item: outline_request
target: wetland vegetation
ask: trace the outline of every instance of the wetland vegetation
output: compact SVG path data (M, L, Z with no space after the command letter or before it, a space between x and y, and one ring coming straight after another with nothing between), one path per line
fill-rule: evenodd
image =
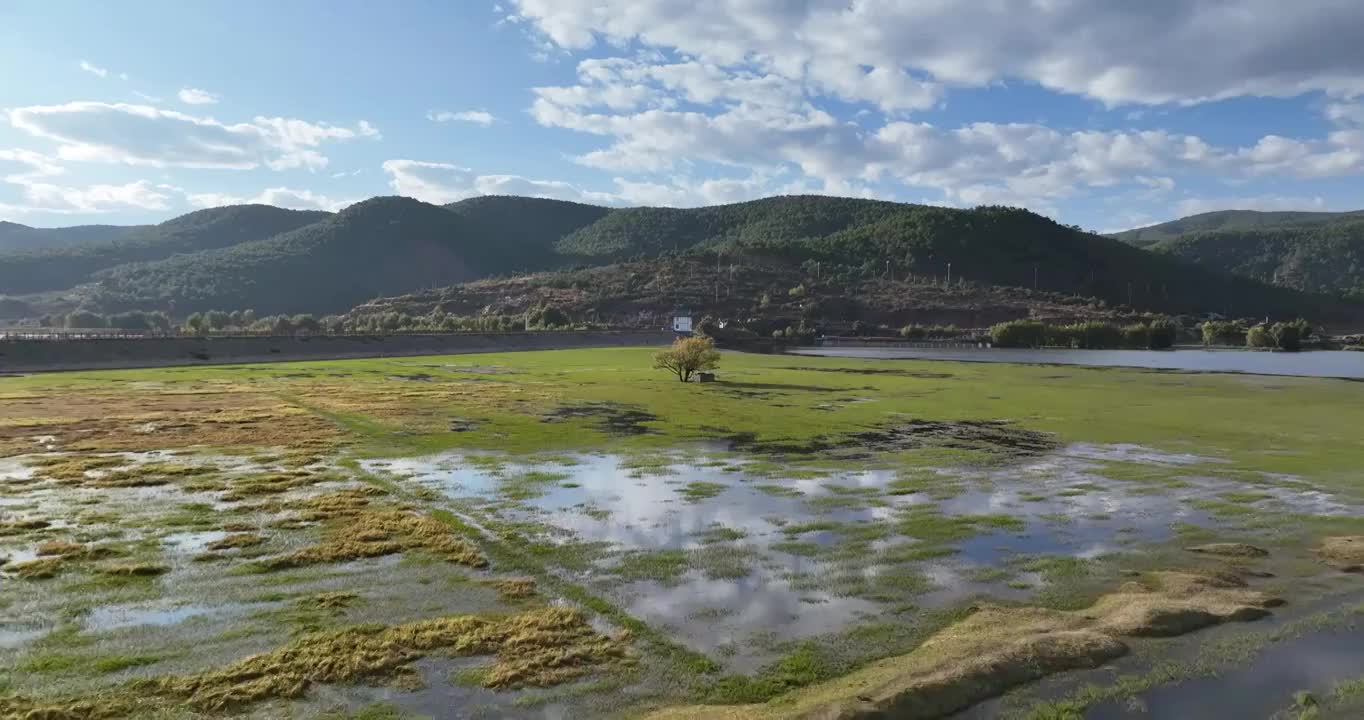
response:
M1178 687L1217 689L1217 677L1256 678L1313 657L1333 658L1329 670L1266 684L1261 704L1305 717L1348 717L1360 707L1364 645L1326 642L1325 636L1355 636L1364 605L1363 482L1364 384L1331 379L1161 372L1126 369L724 354L715 383L683 383L652 368L652 350L640 348L72 373L0 378L0 717L642 717L946 716L1032 718L1126 717L1132 707L1186 708Z

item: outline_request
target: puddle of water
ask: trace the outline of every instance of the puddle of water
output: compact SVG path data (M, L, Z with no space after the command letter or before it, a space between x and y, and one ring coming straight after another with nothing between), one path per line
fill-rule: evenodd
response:
M168 551L178 554L198 554L206 551L208 545L227 537L229 533L222 531L204 531L202 532L190 532L169 534L163 537L162 541Z
M38 555L34 549L22 548L20 549L0 550L0 559L7 558L9 563L17 564L37 559Z
M20 647L35 639L41 637L50 631L51 627L0 624L0 649L12 649Z
M1077 443L1066 447L1063 454L1072 457L1100 460L1156 464L1165 465L1195 465L1228 462L1223 459L1190 454L1168 453L1133 444L1121 444L1099 445L1084 443Z
M1308 635L1278 643L1270 647L1249 666L1213 677L1188 680L1176 685L1162 686L1128 700L1107 703L1090 708L1085 715L1086 720L1119 720L1131 718L1267 718L1291 705L1295 691L1310 689L1320 695L1338 682L1357 678L1364 667L1364 628L1356 627L1348 630Z
M528 706L516 704L517 700L538 694L536 690L498 691L452 683L449 678L454 673L488 664L490 657L453 659L425 658L412 663L412 668L423 678L422 689L411 691L382 687L355 687L321 686L311 692L322 707L343 707L353 711L378 703L395 706L406 713L423 717L463 717L493 720L568 720L575 717L567 707L558 703L533 703Z
M176 625L194 618L209 617L216 619L239 616L250 611L271 607L279 603L229 603L216 605L198 604L189 604L170 607L163 607L129 604L100 606L92 609L82 620L86 631L103 632L138 626L167 626Z

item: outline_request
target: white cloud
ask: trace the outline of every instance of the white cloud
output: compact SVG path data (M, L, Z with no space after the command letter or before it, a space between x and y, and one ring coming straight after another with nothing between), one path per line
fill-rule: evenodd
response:
M182 88L177 95L181 102L192 105L196 105L215 104L220 102L221 96L220 95L196 88Z
M1016 79L1113 104L1187 102L1251 95L1292 96L1316 90L1345 95L1364 93L1364 54L1359 53L1354 30L1364 24L1364 3L1325 0L1285 3L1274 0L1161 0L1146 2L1052 0L925 2L822 0L787 2L740 0L515 0L513 14L563 49L580 50L600 44L623 47L635 42L723 66L750 64L793 78L804 76L842 98L859 98L887 106L896 98L914 98L921 78L953 85L979 85Z
M185 193L186 199L193 206L203 208L245 204L263 204L292 209L337 211L358 201L354 198L342 199L334 198L307 190L284 187L267 188L255 196L241 196L223 193Z
M89 61L82 60L79 64L80 69L84 71L95 75L99 77L104 78L109 75L109 71L105 68L100 67L88 62Z
M1269 195L1243 197L1224 197L1190 198L1179 201L1175 206L1175 215L1179 217L1222 210L1295 211L1316 211L1345 210L1349 208L1331 206L1321 197L1312 197Z
M379 138L378 130L364 120L351 128L284 118L255 117L251 122L225 124L212 119L147 106L96 102L73 102L62 105L24 107L8 111L9 122L16 128L59 143L58 158L71 161L119 163L157 167L252 169L263 165L277 170L302 167L315 170L326 166L328 160L317 149L324 144L365 137Z
M639 181L618 177L613 180L616 189L612 192L583 189L568 182L532 179L514 175L480 174L456 164L400 159L383 162L383 168L390 178L390 185L396 193L436 204L443 204L481 195L517 195L613 206L654 206L687 207L738 202L778 194L828 194L863 195L867 193L845 187L822 187L805 182L778 184L778 178L756 174L742 178L712 178L698 181L684 176L670 177L665 182Z
M0 149L0 180L10 183L22 184L38 178L59 175L65 171L53 159L39 153L23 149Z
M458 111L457 112L445 111L432 111L427 114L428 119L437 122L462 122L480 125L487 128L497 122L497 118L490 113L483 110Z
M566 182L535 180L513 175L478 175L471 170L453 164L402 159L386 160L382 167L390 177L390 185L397 193L435 204L444 204L479 195L519 195L589 203L618 204L620 200L612 194L581 190Z
M643 66L636 60L583 60L577 87L537 88L530 115L542 125L569 129L606 138L608 144L574 158L582 164L619 173L644 174L668 173L708 164L770 175L791 168L825 188L845 187L857 194L860 184L891 180L903 186L938 189L953 204L1008 203L1053 213L1059 200L1096 188L1129 188L1148 200L1174 187L1174 175L1188 173L1240 179L1270 175L1309 179L1364 173L1364 129L1345 124L1353 111L1343 106L1330 110L1340 128L1321 138L1300 139L1268 136L1247 147L1216 146L1199 137L1160 131L1061 131L1036 123L974 123L954 128L896 119L877 127L869 119L856 123L844 122L815 106L792 85L772 84L752 102L709 102L746 93L726 89L737 75L698 70L692 62L674 85L648 84L680 66Z
M98 184L80 188L37 182L22 183L22 196L26 206L5 206L9 209L24 212L42 212L64 214L89 214L130 209L153 210L168 210L171 196L164 192L165 188L153 185L145 179L121 185Z

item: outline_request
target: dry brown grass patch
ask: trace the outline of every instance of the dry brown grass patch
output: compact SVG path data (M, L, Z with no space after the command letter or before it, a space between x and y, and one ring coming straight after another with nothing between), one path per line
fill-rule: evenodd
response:
M498 591L500 597L506 600L518 600L533 597L536 593L536 586L533 578L503 578L487 582L488 584Z
M209 543L206 547L210 550L220 551L225 550L246 548L257 546L264 543L265 539L258 535L250 533L235 533L227 536L219 540Z
M82 451L141 450L151 444L166 449L201 445L224 446L256 446L265 437L275 444L318 451L344 441L344 434L333 424L272 395L245 387L217 386L210 388L199 387L189 389L129 390L122 392L77 392L10 397L0 404L0 453L17 454L33 448L33 436L51 435L61 449Z
M1317 554L1329 565L1344 572L1364 572L1364 536L1338 536L1325 538L1317 550Z
M544 608L504 617L453 616L392 626L366 625L306 634L273 651L248 657L221 670L137 681L94 700L77 698L66 703L43 705L16 697L0 697L0 717L99 720L162 708L181 708L204 712L221 712L242 709L262 701L303 697L316 684L398 684L410 687L420 681L410 664L429 655L456 656L494 655L495 659L483 683L489 688L546 687L605 671L630 660L629 636L607 637L594 630L580 610L568 608Z
M65 569L67 559L60 556L35 559L17 563L8 563L3 566L4 571L14 574L18 578L28 580L41 580L53 578Z
M167 566L150 563L123 563L125 564L107 565L97 569L102 574L114 577L154 577L170 571Z
M449 562L476 568L487 567L488 561L479 549L436 519L404 509L373 507L370 502L371 493L358 489L338 492L301 501L305 517L326 521L323 542L287 554L261 560L260 565L269 570L275 570L377 557L413 550L423 551Z

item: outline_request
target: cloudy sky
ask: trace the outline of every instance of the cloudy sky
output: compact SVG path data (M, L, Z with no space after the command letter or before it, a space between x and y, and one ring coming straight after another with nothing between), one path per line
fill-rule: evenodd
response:
M97 3L62 0L0 1L0 218L37 226L158 221L198 208L245 201L330 210L370 196L397 193L441 204L479 194L524 194L606 204L692 206L795 193L826 193L958 206L1021 205L1089 229L1111 231L1213 209L1355 209L1364 206L1360 181L1364 168L1364 1L1343 0L691 0L218 1Z

